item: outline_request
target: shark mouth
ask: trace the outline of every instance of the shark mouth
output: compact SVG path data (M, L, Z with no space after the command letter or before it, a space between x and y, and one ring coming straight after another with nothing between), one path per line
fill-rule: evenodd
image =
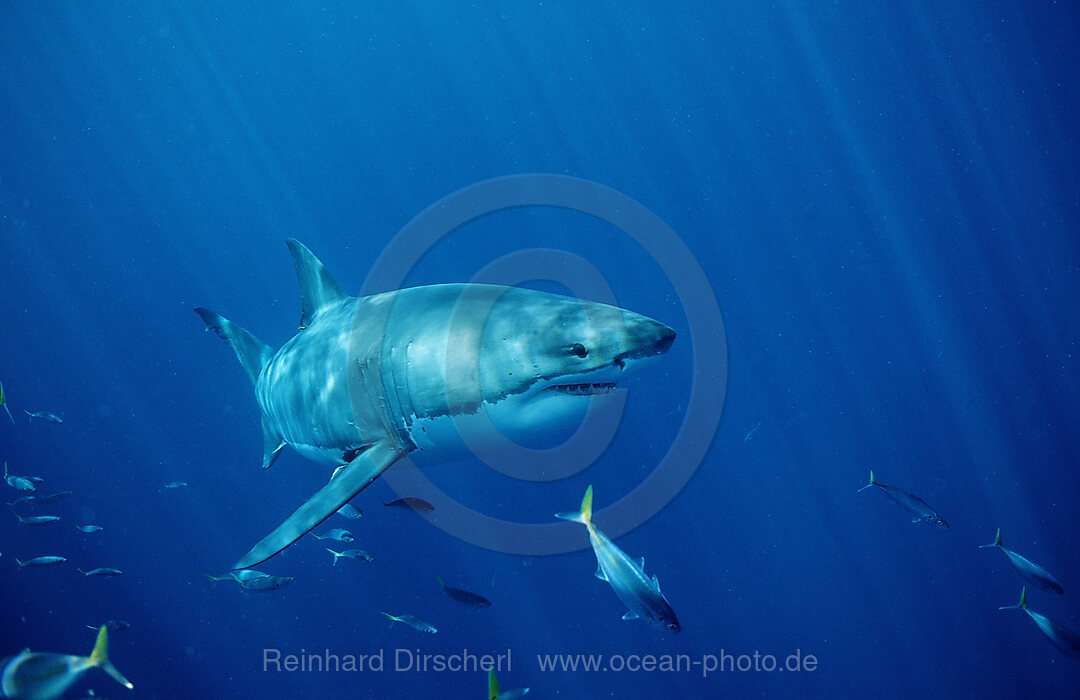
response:
M553 385L549 388L558 392L578 396L588 396L600 394L607 394L616 389L616 382L604 382L602 383L559 384Z

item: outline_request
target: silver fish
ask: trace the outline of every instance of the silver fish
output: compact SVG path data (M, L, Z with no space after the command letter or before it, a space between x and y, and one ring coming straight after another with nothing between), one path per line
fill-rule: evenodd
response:
M103 527L98 525L76 525L75 526L79 531L87 534L91 534L99 532L103 530Z
M935 525L940 528L949 528L948 522L943 518L928 504L920 498L900 488L880 483L875 480L872 469L870 475L870 482L859 490L860 492L874 486L880 489L894 501L910 512L915 516L912 522L925 522Z
M119 620L108 620L104 625L109 631L122 631L131 627L131 624L125 621ZM93 630L98 629L100 626L88 625L86 627Z
M362 511L356 507L350 504L345 504L336 511L337 514L350 519L357 520L361 519L363 515Z
M429 634L436 634L437 630L434 626L414 616L406 614L407 615L396 616L383 612L383 615L393 621L400 622L408 625L421 632Z
M100 567L88 571L84 571L81 569L76 569L85 576L118 576L123 574L122 571L114 568L106 567Z
M46 496L32 495L27 495L7 504L10 506L21 505L36 506L46 504L63 498L72 494L72 491L68 490L54 493Z
M40 556L24 562L16 558L17 565L21 567L36 567L54 565L62 563L66 561L66 558L59 556Z
M488 700L515 700L523 696L531 690L527 687L502 691L494 670L494 666L489 668L489 691Z
M102 625L99 629L95 645L90 655L85 657L81 656L50 653L33 653L28 648L6 663L0 671L0 692L4 698L21 698L27 700L51 700L59 697L87 671L93 668L101 668L119 683L132 690L133 685L108 659L108 638L106 626Z
M1072 658L1080 659L1080 636L1068 628L1028 608L1026 600L1026 586L1022 591L1019 604L1011 606L1002 606L999 610L1016 609L1023 610L1035 624L1043 635L1056 647Z
M370 562L374 560L374 557L365 551L358 549L351 549L340 552L327 548L327 551L334 555L333 562L335 566L338 558L343 557Z
M979 546L982 548L997 547L1002 551L1019 574L1027 581L1043 589L1060 594L1065 593L1062 585L1045 569L1017 553L1005 547L1002 542L1000 528L998 528L994 543Z
M15 516L19 521L20 523L28 525L41 525L59 521L61 516L49 515L44 515L23 517L16 513Z
M205 574L206 578L214 582L222 580L235 580L244 590L261 591L273 590L295 582L295 577L275 576L250 569L245 569L229 573L221 577L215 577Z
M59 416L50 412L45 411L31 412L24 409L24 411L30 418L31 423L34 418L36 418L55 424L59 424L63 423L63 419Z
M354 535L347 530L338 528L330 530L324 535L312 534L318 540L330 539L344 543L350 543L356 540Z
M633 560L592 524L592 510L593 492L591 484L585 494L579 512L557 513L556 517L585 525L588 530L591 544L598 563L596 577L609 583L619 598L630 610L622 616L624 620L643 619L653 625L677 634L682 629L677 616L662 593L656 576L648 577L644 570L644 557L637 561Z
M6 397L4 391L2 382L0 382L0 407L3 407L10 419L13 424L15 423L14 419L6 402Z
M4 479L8 485L17 490L27 492L34 492L37 490L32 480L22 476L10 475L8 472L8 465L6 461L4 463Z

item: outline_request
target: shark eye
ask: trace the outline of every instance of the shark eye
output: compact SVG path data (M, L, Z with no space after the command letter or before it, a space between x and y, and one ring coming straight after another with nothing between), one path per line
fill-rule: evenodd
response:
M570 353L574 355L579 358L585 358L588 354L588 350L581 343L576 343L570 347Z

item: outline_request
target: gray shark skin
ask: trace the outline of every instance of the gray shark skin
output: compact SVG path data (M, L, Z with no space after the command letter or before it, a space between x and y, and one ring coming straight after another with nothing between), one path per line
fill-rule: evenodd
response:
M337 466L330 481L232 567L246 569L272 557L339 509L406 454L420 467L470 456L477 447L496 449L508 439L525 444L570 434L577 427L589 403L609 396L622 378L645 367L667 351L676 336L672 329L647 317L612 306L522 288L471 284L447 284L415 287L358 298L346 295L307 247L292 239L288 241L300 283L303 310L299 333L275 351L237 325L205 309L195 308L206 324L230 345L253 381L261 412L264 438L263 468L271 466L286 443L310 459Z

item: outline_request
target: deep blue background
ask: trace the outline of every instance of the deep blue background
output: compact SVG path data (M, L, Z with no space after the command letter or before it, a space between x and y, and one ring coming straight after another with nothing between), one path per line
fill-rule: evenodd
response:
M1080 631L1080 516L1078 355L1080 280L1078 12L1071 3L686 3L662 9L654 3L485 3L449 10L432 3L226 3L4 3L0 17L0 374L18 425L0 415L0 459L76 494L46 509L67 521L47 528L0 525L0 656L23 649L88 653L94 635L84 625L121 617L134 627L113 637L112 657L144 697L484 697L483 674L274 674L260 671L263 647L366 653L379 649L514 651L503 687L532 686L534 697L870 697L1077 697L1080 665L1052 648L1023 614L996 610L1017 600L1021 583L1000 553L977 549L1001 525L1006 543L1057 573L1068 594L1030 593L1031 607ZM257 412L247 377L189 308L208 305L277 346L292 334L300 309L285 238L302 238L349 290L358 290L376 256L405 223L441 196L490 177L525 172L567 173L631 195L674 227L708 273L724 312L731 361L725 417L709 455L686 489L659 515L617 541L632 556L644 555L685 627L677 638L620 618L624 608L593 572L591 552L527 559L475 549L408 513L379 506L393 492L381 482L357 500L368 516L350 527L377 561L337 565L308 537L263 568L298 580L268 595L207 583L326 479L326 471L290 452L262 473ZM658 463L680 426L692 373L687 318L660 268L619 232L567 212L520 210L497 214L444 240L417 267L409 282L463 281L501 254L538 244L580 254L602 270L625 306L672 323L681 335L668 357L633 382L626 423L600 464L554 485L515 482L467 461L432 475L471 504L510 519L545 523L595 482L598 506L624 496ZM816 654L818 671L796 674L540 673L537 652ZM953 525L948 532L914 524L879 492L857 493L869 470L928 499ZM489 610L465 610L440 594L431 572L494 600ZM435 638L387 624L378 611L413 613L441 627ZM18 570L13 560L63 553L63 567ZM64 425L27 423L21 409L63 411ZM118 566L120 579L83 579L74 567ZM83 683L118 698L124 691L96 672ZM92 537L69 528L80 519L106 526Z

